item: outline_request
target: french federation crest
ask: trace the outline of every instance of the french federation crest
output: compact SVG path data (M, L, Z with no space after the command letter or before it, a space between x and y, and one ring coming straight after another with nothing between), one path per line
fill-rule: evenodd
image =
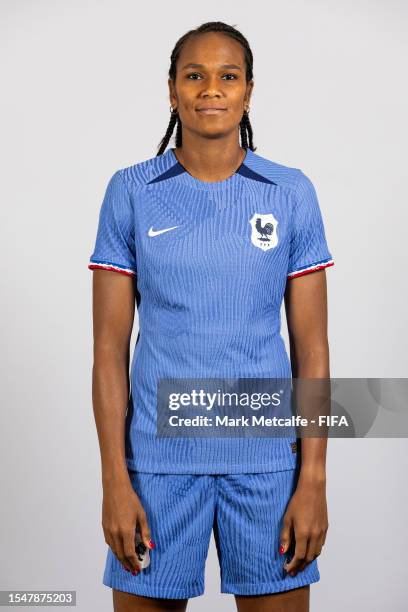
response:
M251 241L255 246L265 251L276 246L278 242L277 228L278 222L275 218L272 213L266 214L261 214L255 213L249 222L250 222L252 228Z

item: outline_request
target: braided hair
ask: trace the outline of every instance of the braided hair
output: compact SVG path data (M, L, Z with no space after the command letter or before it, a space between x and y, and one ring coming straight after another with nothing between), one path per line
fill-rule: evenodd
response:
M171 62L169 72L169 78L175 81L176 77L176 65L183 45L189 37L209 32L223 33L231 37L241 44L244 51L246 67L246 82L253 80L253 55L248 42L244 35L232 26L222 22L207 22L195 29L189 31L178 40L171 54ZM162 155L166 149L174 130L175 125L177 124L175 140L176 148L181 147L182 143L182 124L177 110L172 110L170 120L165 135L159 143L157 155ZM241 146L255 151L256 149L253 144L253 133L248 112L244 111L239 127L241 139Z

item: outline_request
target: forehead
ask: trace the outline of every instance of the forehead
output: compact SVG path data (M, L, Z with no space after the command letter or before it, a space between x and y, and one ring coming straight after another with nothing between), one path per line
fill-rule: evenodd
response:
M195 36L191 36L183 45L178 61L178 65L181 69L186 63L215 64L213 65L232 63L239 65L243 67L245 62L243 46L226 34L211 32Z

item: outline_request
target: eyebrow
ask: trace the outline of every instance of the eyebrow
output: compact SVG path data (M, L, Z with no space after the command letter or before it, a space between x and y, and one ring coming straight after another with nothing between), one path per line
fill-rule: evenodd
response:
M205 66L204 64L192 63L188 63L182 67L182 69L191 68L204 68ZM220 66L220 68L229 69L234 69L241 70L241 68L239 65L231 64L224 64Z

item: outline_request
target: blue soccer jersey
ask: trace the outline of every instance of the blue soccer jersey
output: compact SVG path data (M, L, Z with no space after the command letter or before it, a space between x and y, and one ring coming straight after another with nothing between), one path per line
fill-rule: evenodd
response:
M273 162L248 149L243 162L233 175L222 181L206 182L192 176L178 161L172 148L163 154L117 171L109 181L100 211L95 247L88 265L90 269L112 270L135 278L140 298L138 302L139 331L130 371L131 390L126 419L126 462L130 469L154 473L234 473L267 472L293 468L296 464L295 437L215 437L162 437L157 434L157 388L159 379L270 378L292 378L291 366L281 333L280 311L287 282L292 278L332 266L334 262L327 245L323 221L315 189L311 181L301 170Z

